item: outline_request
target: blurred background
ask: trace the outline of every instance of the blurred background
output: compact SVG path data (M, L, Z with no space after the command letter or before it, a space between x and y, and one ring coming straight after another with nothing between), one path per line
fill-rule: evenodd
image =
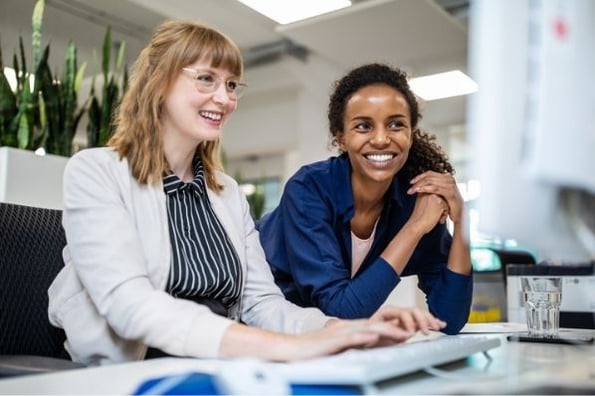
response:
M552 145L543 151L542 165L569 171L564 176L581 174L582 180L569 187L581 187L579 205L570 213L558 198L566 181L541 186L543 175L524 179L522 157L526 119L532 114L523 114L525 95L531 81L526 71L542 61L534 62L527 43L536 44L530 14L543 5L558 18L553 32L562 46L569 30L564 18L568 17L576 28L588 27L576 37L589 40L595 8L587 1L530 1L502 0L483 1L481 23L470 24L471 2L463 0L354 0L341 9L289 23L280 24L236 0L45 0L41 46L51 45L48 63L58 76L62 71L69 41L76 42L78 64L87 63L78 98L79 106L86 107L92 86L101 93L104 35L110 26L111 76L118 51L124 42L123 62L129 68L157 25L166 19L189 19L208 24L228 34L239 46L245 59L245 79L249 86L234 115L227 123L222 134L225 170L243 184L255 219L276 206L286 180L304 164L324 159L336 153L330 150L326 113L332 83L347 71L367 62L385 62L405 70L412 79L457 70L468 75L474 49L486 83L480 91L484 111L480 130L489 134L471 139L469 107L478 94L452 96L433 99L418 92L422 113L421 127L435 135L456 169L456 178L468 208L473 265L477 273L490 276L474 304L475 321L503 319L504 294L502 282L505 263L533 263L543 258L538 250L554 252L563 258L592 259L595 251L595 210L594 179L587 163L592 160L593 136L580 117L590 112L595 83L580 80L579 73L565 73L578 65L593 65L594 57L583 58L584 41L575 42L569 59L550 54L547 63L565 68L549 81L572 87L564 99L568 110L575 113L579 105L584 110L579 117L580 131L567 126L568 113L548 112L555 120L546 117L545 138ZM17 153L0 149L0 201L61 208L61 174L67 157L47 156L58 165L50 176L47 161L31 168L34 158L10 166L7 158ZM37 0L0 0L0 42L6 75L15 55L19 58L19 37L23 37L23 53L31 55L32 15ZM495 221L510 227L505 232L486 234L478 232L480 184L477 177L477 163L488 169L482 172L488 212ZM72 141L73 151L92 145L88 136L89 112L85 110ZM580 225L581 247L576 244L575 231L552 221L556 211ZM411 279L409 296L394 297L405 305L424 302ZM552 120L563 123L567 138L556 140L556 129L550 128ZM299 11L309 4L329 4L331 0L296 0ZM510 229L524 237L520 244L510 237ZM11 175L22 184L17 189L9 181ZM30 183L30 178L45 172L41 179ZM572 242L567 250L559 250L563 242ZM551 95L536 98L550 104ZM289 9L290 1L277 1L285 7Z
M413 77L459 69L465 72L467 61L467 20L468 0L354 0L349 7L302 21L281 25L236 0L65 0L45 0L42 44L51 43L49 64L61 68L68 40L74 40L78 48L78 63L88 62L79 101L87 95L93 75L100 73L103 38L107 26L111 26L114 51L122 41L126 42L125 60L130 65L148 40L155 26L167 18L192 19L206 23L225 32L241 47L245 60L246 78L249 88L242 98L237 111L226 126L223 139L228 173L248 182L257 182L263 186L266 197L264 211L275 206L285 180L302 164L329 157L326 111L331 84L346 71L360 64L375 61L386 62L404 69ZM466 97L460 96L423 102L423 127L436 134L456 167L458 180L464 184L467 180L465 168L468 157L465 128ZM36 0L1 0L0 5L0 41L6 66L14 53L18 53L18 38L22 35L26 54L30 54L31 16ZM83 116L74 144L78 147L86 147L85 120Z

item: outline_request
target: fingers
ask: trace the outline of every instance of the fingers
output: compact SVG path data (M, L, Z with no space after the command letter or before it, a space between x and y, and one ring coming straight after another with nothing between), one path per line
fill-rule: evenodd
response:
M414 333L405 330L389 321L369 320L343 320L341 324L333 326L331 331L333 344L332 351L337 352L352 347L370 347L388 343L402 342L411 337Z
M434 194L421 193L416 196L416 201L414 211L411 216L412 221L424 225L423 228L426 232L430 231L439 221L443 223L449 215L449 211L450 209L447 202L441 196Z
M455 223L461 220L462 213L463 199L456 183L456 179L451 174L428 171L417 176L411 180L411 186L407 192L409 195L424 193L441 195L445 200L448 207L448 214ZM441 219L441 223L444 223L445 219Z
M456 180L451 174L445 174L429 171L421 174L412 179L410 183L411 187L409 188L408 193L411 194L422 192L439 194L445 196L457 189Z
M404 308L388 306L382 308L372 316L371 320L382 321L390 321L393 326L397 326L411 334L417 331L421 331L425 334L427 334L429 330L440 330L446 326L445 322L435 317L430 313L417 308Z
M426 333L430 330L438 330L446 326L445 322L439 320L429 313L416 308L402 308L389 306L382 308L369 319L347 320L336 319L329 322L327 326L319 330L292 336L287 336L289 348L283 360L297 360L337 353L349 348L363 348L387 345L403 342L410 338L418 331Z

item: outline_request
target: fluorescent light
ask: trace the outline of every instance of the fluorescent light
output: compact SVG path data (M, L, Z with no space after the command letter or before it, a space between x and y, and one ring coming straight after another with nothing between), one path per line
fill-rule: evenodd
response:
M285 0L237 0L273 20L281 24L286 24L315 16L333 11L350 6L351 0L297 0L293 1Z
M478 85L468 76L458 70L454 70L446 72L414 78L409 81L410 86L414 93L421 98L428 101L450 97L464 95L478 91Z

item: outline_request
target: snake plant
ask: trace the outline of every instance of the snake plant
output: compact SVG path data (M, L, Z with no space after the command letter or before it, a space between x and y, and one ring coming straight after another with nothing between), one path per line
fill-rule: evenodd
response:
M64 71L61 79L53 75L48 60L50 49L49 44L41 51L41 31L44 7L44 0L38 0L35 5L32 20L32 72L28 71L22 38L19 39L19 57L13 56L13 67L17 80L16 89L12 90L4 73L0 73L0 144L24 149L35 150L43 146L46 152L64 156L70 156L73 137L84 110L83 106L78 106L77 96L82 82L86 64L78 68L77 63L76 45L70 41L66 50ZM5 70L1 52L0 51L0 69Z

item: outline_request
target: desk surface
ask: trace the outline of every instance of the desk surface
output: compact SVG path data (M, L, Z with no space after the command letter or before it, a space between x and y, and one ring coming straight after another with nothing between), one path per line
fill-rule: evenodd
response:
M490 337L501 337L501 346L488 352L492 360L480 353L473 355L465 360L423 372L419 372L380 383L367 391L377 394L411 393L420 394L564 394L567 388L570 394L595 394L595 344L579 346L515 342L507 342L505 333L491 333ZM0 394L131 394L143 380L153 377L195 371L215 373L220 365L221 361L180 358L163 358L115 365L5 379L0 379ZM561 335L595 335L594 330L562 330ZM589 393L576 390L588 389Z

